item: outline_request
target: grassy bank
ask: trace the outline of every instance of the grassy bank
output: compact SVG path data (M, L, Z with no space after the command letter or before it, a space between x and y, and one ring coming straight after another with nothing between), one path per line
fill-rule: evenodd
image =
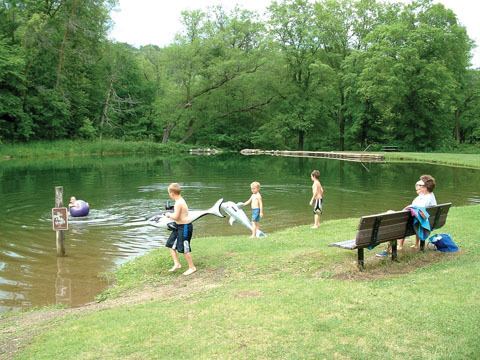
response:
M420 153L398 152L388 152L384 153L386 162L395 162L399 161L406 162L415 162L440 164L480 169L480 154L442 153Z
M146 141L125 142L118 140L87 141L75 140L62 140L64 141L40 142L33 142L24 144L0 145L0 159L21 159L44 158L61 158L98 155L101 156L131 154L170 154L189 151L190 146L182 144L170 143L164 144Z
M400 262L376 258L373 251L366 253L366 271L361 273L356 270L356 253L326 246L331 242L353 238L358 219L327 221L317 231L305 226L277 232L265 239L253 240L246 236L201 238L193 241L194 257L200 271L190 277L168 273L171 263L167 249L158 249L123 266L117 273L117 286L104 295L108 300L98 305L76 310L44 310L52 315L41 321L25 321L32 314L8 315L0 323L0 337L9 337L17 340L30 333L16 359L107 359L194 358L198 359L227 358L280 358L287 359L310 358L424 358L433 359L479 358L480 350L477 334L480 317L478 310L480 303L480 253L478 220L480 216L480 205L452 209L446 225L441 231L450 233L461 248L460 253L446 254L429 251L422 253L406 250L400 254ZM35 318L41 317L42 312L35 312Z

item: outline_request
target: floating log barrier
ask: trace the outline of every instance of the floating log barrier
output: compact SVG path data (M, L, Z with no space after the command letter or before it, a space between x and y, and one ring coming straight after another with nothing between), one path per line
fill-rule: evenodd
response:
M190 154L199 155L216 155L222 152L220 151L222 150L207 148L200 148L196 149L190 149L189 152Z
M244 155L269 155L274 156L297 157L322 158L331 158L343 160L347 161L368 162L384 162L384 155L376 153L356 152L340 152L304 151L273 150L248 149L244 149L239 152Z

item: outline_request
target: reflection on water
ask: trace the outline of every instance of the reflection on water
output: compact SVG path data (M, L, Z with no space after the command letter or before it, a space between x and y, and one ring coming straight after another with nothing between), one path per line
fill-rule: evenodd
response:
M260 225L266 233L282 228L310 223L313 219L311 209L308 205L311 195L311 183L309 175L312 169L319 169L325 193L323 220L359 216L391 209L401 209L415 197L414 184L420 174L429 173L436 177L438 184L435 194L439 202L453 202L454 206L480 203L480 193L477 185L480 171L419 164L363 164L323 159L228 156L185 157L178 159L84 159L38 162L27 164L11 161L1 163L0 172L0 311L52 304L75 306L89 302L107 285L102 274L115 268L126 261L163 245L170 232L151 226L133 226L159 212L167 198L167 187L170 182L181 182L185 197L191 209L208 209L221 197L235 202L248 200L250 193L250 183L255 180L260 181L265 205L265 217ZM64 186L65 200L72 195L90 202L91 211L87 218L71 218L66 236L66 258L56 258L55 237L51 224L51 209L54 205L54 186ZM208 216L196 222L194 237L222 234L243 234L248 242L249 231L239 225L229 226L227 219Z
M70 274L67 266L65 266L66 258L62 257L57 257L57 270L55 284L55 303L57 304L70 305L72 302L72 282Z

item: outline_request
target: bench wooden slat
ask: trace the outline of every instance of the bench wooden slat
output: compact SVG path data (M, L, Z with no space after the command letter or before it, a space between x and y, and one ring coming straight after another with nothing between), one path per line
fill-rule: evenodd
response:
M395 212L385 213L362 217L358 229L359 229L356 236L356 243L357 247L367 247L374 242L372 242L372 236L374 233L375 220L381 219L377 234L377 242L379 243L393 240L404 237L405 233L405 227L411 216L408 211Z

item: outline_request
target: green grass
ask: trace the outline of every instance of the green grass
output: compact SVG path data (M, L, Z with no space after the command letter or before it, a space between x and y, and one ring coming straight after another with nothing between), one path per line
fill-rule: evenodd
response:
M105 140L87 141L77 140L45 141L33 142L22 144L8 144L0 145L0 159L18 159L49 158L51 157L60 158L99 155L101 156L129 154L170 154L182 152L187 152L190 147L187 145L172 143L164 144L147 141L134 141L126 142L118 140L107 139Z
M450 233L461 248L461 252L455 254L405 252L400 254L400 263L376 258L373 251L366 253L366 271L361 273L356 270L356 253L326 246L331 242L353 238L358 219L335 220L323 223L319 230L298 227L272 234L265 239L253 240L245 236L197 238L193 241L194 259L199 271L189 278L167 272L172 262L166 249L159 249L122 266L116 274L117 285L102 296L122 304L122 299L145 293L141 302L119 305L95 311L73 313L40 329L29 345L16 355L18 359L170 359L174 358L217 359L231 358L256 359L278 358L287 359L309 358L374 359L402 358L415 359L472 359L480 356L478 337L480 294L480 253L478 220L480 216L480 206L451 208L446 226L440 231ZM3 319L10 324L17 316Z
M409 162L417 162L426 163L441 164L473 168L480 168L480 154L443 153L420 153L398 152L388 152L384 153L386 162L394 162L398 161Z

